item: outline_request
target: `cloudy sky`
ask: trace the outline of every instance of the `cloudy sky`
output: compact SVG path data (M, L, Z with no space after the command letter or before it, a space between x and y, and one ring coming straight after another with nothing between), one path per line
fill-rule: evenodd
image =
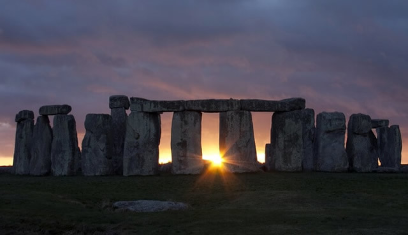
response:
M324 111L342 111L347 117L353 113L365 113L375 118L387 118L393 124L400 124L405 144L408 144L408 1L402 0L301 0L179 0L57 1L2 1L0 12L0 164L11 164L14 147L15 127L14 116L19 110L26 109L34 110L36 115L40 106L47 104L70 104L76 118L80 141L84 134L84 121L86 113L109 113L108 96L117 94L155 99L252 98L267 99L279 99L293 97L304 97L308 107L315 109L316 113ZM203 154L213 154L218 145L218 118L216 114L205 114L203 118ZM258 154L262 157L264 143L269 142L270 114L253 114ZM171 114L164 114L163 119L163 133L161 147L161 160L169 158ZM403 149L403 162L408 164L408 151Z

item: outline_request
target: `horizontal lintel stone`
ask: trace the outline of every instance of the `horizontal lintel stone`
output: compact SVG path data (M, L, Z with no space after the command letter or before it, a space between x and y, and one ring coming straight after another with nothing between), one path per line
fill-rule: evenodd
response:
M171 112L184 111L185 103L185 101L180 100L170 101L166 101L148 100L141 98L132 97L130 100L131 105L130 106L131 111L150 112Z
M383 119L372 119L371 121L372 127L373 129L383 127L388 127L389 125L389 120Z
M110 109L119 108L125 108L126 110L129 109L130 106L129 99L127 96L123 95L114 95L109 97L109 107Z
M40 115L51 115L66 114L70 113L72 109L70 105L63 104L65 105L47 105L40 107L39 112Z
M207 99L205 100L191 100L185 101L185 110L190 111L212 112L218 112L233 111L240 110L240 100L230 99Z
M34 112L29 110L24 110L20 111L17 115L16 113L15 119L15 122L19 122L27 119L30 119L34 120Z

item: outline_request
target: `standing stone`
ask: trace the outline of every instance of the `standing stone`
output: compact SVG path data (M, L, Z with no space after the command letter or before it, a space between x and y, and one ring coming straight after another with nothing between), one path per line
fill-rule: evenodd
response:
M114 172L112 155L113 151L113 146L112 131L111 127L112 119L110 115L106 114L89 114L86 116L85 125L86 133L82 143L82 170L83 174L87 176L108 175L113 175Z
M265 169L268 171L273 170L271 169L272 163L271 146L271 143L270 145L269 143L265 145Z
M292 111L290 112L274 112L272 119L271 144L271 154L273 157L271 163L270 169L277 171L302 171L303 149L303 139L302 116L302 111Z
M315 113L313 109L305 109L300 111L302 114L302 128L303 150L303 156L302 165L303 171L313 171L315 166L314 159L314 155L315 129Z
M258 170L258 166L254 136L252 118L250 111L228 111L220 113L220 120L219 147L223 157L224 165L228 171L237 173L246 172L253 172Z
M344 147L346 125L346 121L345 117L343 113L335 112L330 113L324 112L317 115L316 131L315 152L315 161L316 167L314 168L318 171L333 172L344 172L348 170L348 161L347 154Z
M201 126L202 116L201 112L189 111L184 111L180 112L175 112L173 115L171 135L172 164L172 174L199 174L203 171L204 163L202 158L201 135Z
M399 169L401 165L401 160L402 142L400 130L398 125L394 125L390 127L385 127L377 128L378 147L379 153L379 158L381 163L381 167L388 167L392 168Z
M52 130L48 116L39 116L34 127L33 140L31 151L30 171L30 175L34 175L38 176L50 174L51 170L51 150L53 135Z
M34 124L34 119L33 121L34 116L33 112L28 110L24 110L19 112L16 116L15 120L17 121L17 125L15 141L15 149L13 161L13 167L15 174L22 175L28 175L30 171L31 150L33 130Z
M373 144L373 137L376 138L372 132L372 121L370 116L362 114L354 114L350 116L348 127L347 136L347 141L346 150L348 155L349 163L350 170L358 172L371 172L375 170L378 166L378 153L376 148L377 144Z
M55 115L53 122L53 138L51 152L51 171L53 175L58 176L70 176L78 174L82 171L80 168L81 164L80 162L81 158L80 151L78 145L76 126L76 122L73 115Z
M159 167L159 148L161 132L161 127L160 114L156 113L132 112L129 116L127 120L126 134L124 147L123 168L123 176L138 175L153 175L158 173Z
M111 96L109 100L109 105L111 109L112 123L113 147L113 159L114 175L123 175L123 164L124 144L126 132L126 126L127 116L126 111L129 107L129 100L127 96L119 95Z

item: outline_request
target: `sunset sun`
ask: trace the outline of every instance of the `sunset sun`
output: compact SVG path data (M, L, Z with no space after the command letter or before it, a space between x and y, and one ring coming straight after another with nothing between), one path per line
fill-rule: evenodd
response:
M204 161L205 160L207 160L211 161L211 163L215 166L221 166L223 161L223 160L220 154L211 154L213 155L209 155L203 156Z

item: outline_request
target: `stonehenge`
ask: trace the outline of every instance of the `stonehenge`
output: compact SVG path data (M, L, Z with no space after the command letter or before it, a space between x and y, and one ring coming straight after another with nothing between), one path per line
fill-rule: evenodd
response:
M110 114L87 114L84 124L86 132L82 144L82 154L79 148L75 117L69 114L73 109L68 105L48 105L40 107L37 119L34 126L34 112L27 110L20 111L15 117L17 125L13 168L15 174L40 176L44 175L65 176L83 175L88 176L113 175L134 176L159 175L159 149L161 134L161 113L172 112L171 145L172 162L167 169L173 174L201 174L206 168L201 145L202 113L219 113L219 148L223 161L222 168L232 173L257 172L260 168L257 157L252 116L252 112L270 112L272 118L270 142L265 145L265 170L295 172L305 171L342 172L399 172L401 167L402 138L398 124L389 127L389 119L374 119L364 114L352 114L347 124L344 113L337 112L323 112L316 115L313 109L306 108L306 101L302 98L293 98L276 101L272 100L244 99L177 100L171 101L146 99L121 95L114 95L109 97ZM53 127L51 128L49 116L53 115ZM129 116L125 110L131 109ZM345 145L346 131L348 140Z

